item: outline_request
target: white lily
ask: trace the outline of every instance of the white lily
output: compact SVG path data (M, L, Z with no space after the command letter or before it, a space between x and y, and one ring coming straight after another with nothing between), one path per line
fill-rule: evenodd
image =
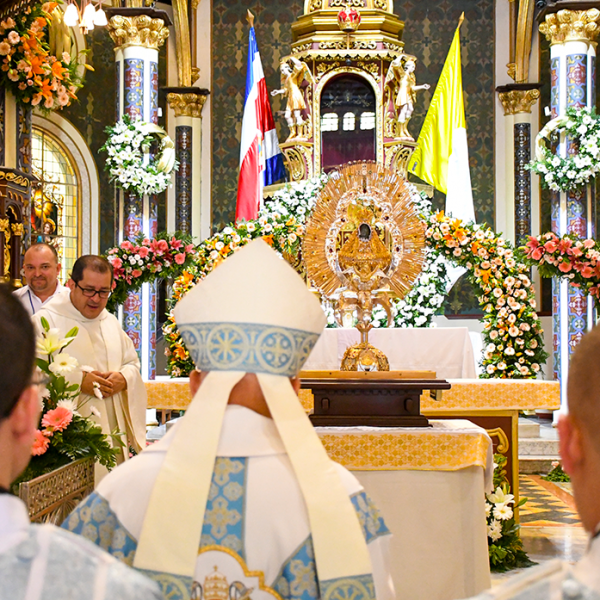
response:
M56 327L44 332L42 339L41 337L37 342L37 349L40 354L49 355L61 349L63 340L59 336L59 331Z
M497 505L498 504L508 504L514 500L514 495L510 494L505 494L501 487L497 487L494 493L487 495L487 499L492 503Z

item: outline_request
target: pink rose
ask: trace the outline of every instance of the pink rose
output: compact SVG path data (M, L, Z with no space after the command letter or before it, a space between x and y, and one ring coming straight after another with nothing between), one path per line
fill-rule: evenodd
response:
M150 241L149 239L145 238L142 243L142 245L147 246L149 246L151 242Z
M535 260L539 260L542 258L543 254L543 249L540 247L536 247L531 254L531 258L533 258Z
M118 269L122 267L122 261L119 257L115 256L112 256L110 260L111 263L114 269Z
M137 252L141 258L146 258L148 255L150 251L146 246L141 246L137 251Z
M545 250L550 253L554 253L557 249L557 244L552 240L547 242L544 245Z
M186 255L183 253L179 253L175 255L175 262L180 265L181 265L185 262L186 258Z
M584 240L583 244L586 249L590 249L594 247L595 243L596 242L592 239L587 239L585 240Z
M132 272L132 277L137 278L141 276L142 275L142 271L138 269L134 269Z
M169 247L167 242L164 240L158 240L157 245L158 250L162 252L166 252L167 251Z
M129 241L126 240L122 242L120 246L123 250L130 251L133 249L133 244Z
M588 265L581 270L581 275L585 278L591 278L594 274L594 272L592 268Z

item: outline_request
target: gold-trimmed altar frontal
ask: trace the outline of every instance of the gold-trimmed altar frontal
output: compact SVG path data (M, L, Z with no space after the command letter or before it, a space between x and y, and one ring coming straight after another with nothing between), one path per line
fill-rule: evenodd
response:
M449 390L443 392L441 401L437 402L432 400L428 395L424 395L421 400L422 411L430 414L435 413L445 413L452 410L519 410L542 409L554 410L560 408L560 383L556 381L534 380L502 380L498 379L476 380L455 379L449 381L453 387Z
M348 433L329 433L330 428L317 428L317 432L330 458L351 470L416 470L455 471L475 466L486 467L490 441L484 430L476 431L449 430L441 427L442 421L430 421L432 427L426 429L398 428L382 430L378 428L364 428L359 431L350 429Z

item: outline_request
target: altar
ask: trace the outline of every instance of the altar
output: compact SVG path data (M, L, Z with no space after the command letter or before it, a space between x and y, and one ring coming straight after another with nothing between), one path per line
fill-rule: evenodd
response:
M381 511L388 527L394 536L391 545L391 568L398 600L454 600L475 595L491 586L490 578L484 498L484 491L491 489L493 469L491 440L484 430L465 420L448 421L432 420L430 429L401 428L340 428L316 427L317 432L331 458L348 468L359 480Z
M476 378L475 358L468 329L463 327L441 327L439 328L374 328L369 333L369 341L387 356L391 370L434 371L439 379ZM303 368L307 371L338 370L346 348L360 341L360 334L356 328L329 328L324 330Z

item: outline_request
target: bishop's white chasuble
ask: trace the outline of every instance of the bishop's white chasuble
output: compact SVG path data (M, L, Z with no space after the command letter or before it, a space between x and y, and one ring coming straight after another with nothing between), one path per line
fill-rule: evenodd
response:
M215 462L193 578L161 572L143 571L159 583L166 598L173 600L186 599L201 600L309 600L321 597L315 564L308 515L301 491L274 422L246 408L236 405L227 407ZM148 448L139 456L121 466L103 480L95 492L76 508L62 526L85 536L128 564L132 565L152 489L178 425L175 425L161 441ZM375 597L379 600L392 600L395 596L388 565L390 533L378 511L353 475L341 466L335 465L350 498L368 545L373 575L351 577L347 589L361 589L362 598ZM164 506L173 523L179 516L176 507ZM338 600L342 585L330 600Z

